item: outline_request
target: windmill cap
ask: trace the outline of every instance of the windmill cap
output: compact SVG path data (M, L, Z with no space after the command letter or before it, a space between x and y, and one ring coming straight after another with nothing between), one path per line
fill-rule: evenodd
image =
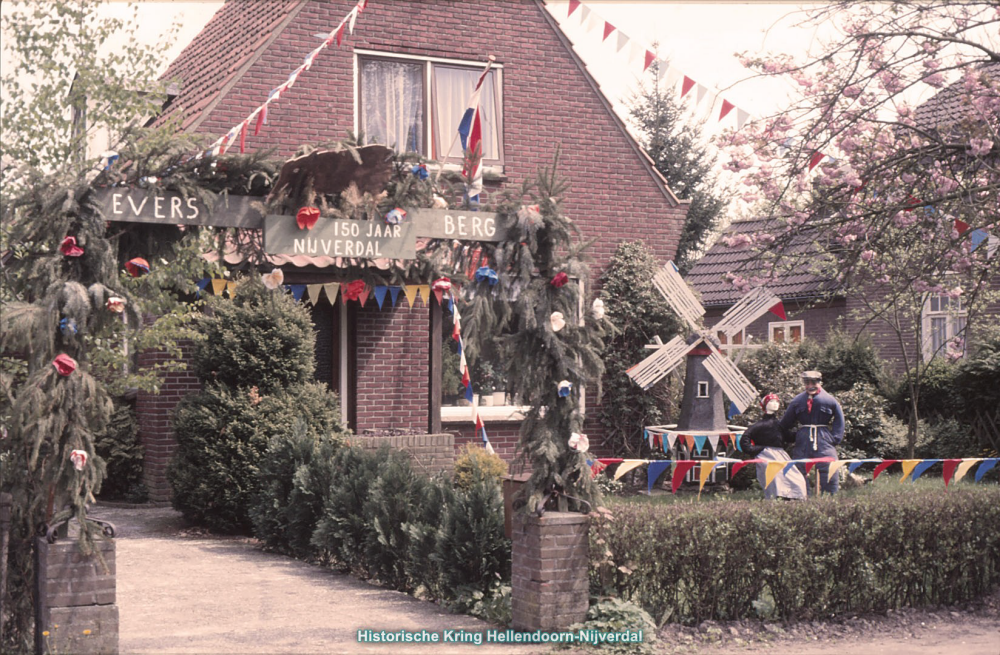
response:
M821 372L813 370L802 372L801 377L804 380L809 380L822 381L822 376Z

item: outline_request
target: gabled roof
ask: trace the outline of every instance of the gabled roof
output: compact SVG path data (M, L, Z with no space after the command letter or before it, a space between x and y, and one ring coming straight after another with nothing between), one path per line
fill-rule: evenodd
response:
M685 278L689 285L701 294L701 304L706 307L731 305L745 295L726 278L727 274L749 278L760 276L763 264L755 260L752 249L725 246L724 239L739 234L767 233L774 222L766 219L752 219L732 223L718 240L692 268ZM775 280L767 284L768 288L784 300L817 298L834 287L831 281L808 272L797 272L781 275ZM801 256L808 247L804 239L798 246L791 246Z
M935 129L944 128L966 119L977 121L982 120L982 116L975 112L974 108L970 105L968 97L963 88L961 80L942 89L929 99L915 109L915 119L917 126L922 129ZM1000 62L989 62L978 67L978 71L985 75L993 81L992 94L1000 93Z

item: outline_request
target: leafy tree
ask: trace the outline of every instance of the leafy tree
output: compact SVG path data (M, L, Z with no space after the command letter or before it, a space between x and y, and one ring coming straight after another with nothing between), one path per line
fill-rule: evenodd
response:
M744 58L744 62L764 75L785 76L798 84L798 95L782 110L728 135L729 170L740 173L756 212L773 220L767 232L727 244L733 247L755 246L766 271L758 279L731 278L738 287L766 281L776 273L806 270L835 282L835 292L847 295L862 326L877 325L892 335L900 350L910 392L910 457L917 443L920 380L929 362L920 352L929 335L922 333L921 313L929 293L961 299L971 327L998 295L989 286L1000 271L1000 257L989 257L987 246L974 250L974 239L996 230L1000 191L1000 55L994 39L1000 21L995 2L899 1L886 5L849 0L811 9L806 23L834 25L841 34L817 56L799 60L787 55ZM912 107L908 98L927 86L941 90L928 103ZM964 336L942 347L942 354L960 355L964 347Z
M691 200L674 261L683 274L703 252L707 238L719 225L728 205L727 197L721 192L714 169L718 158L709 148L708 140L702 134L702 123L694 122L684 114L684 105L675 100L675 94L661 88L658 82L660 63L656 59L649 69L649 82L642 82L630 102L630 115L640 134L640 142L658 170L666 179L671 189L679 198Z

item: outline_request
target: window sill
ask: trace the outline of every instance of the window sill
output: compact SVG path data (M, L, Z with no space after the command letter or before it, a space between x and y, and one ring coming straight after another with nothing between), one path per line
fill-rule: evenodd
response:
M521 421L524 417L524 413L528 410L528 406L482 406L477 408L480 418L485 422ZM473 421L472 406L441 406L441 417L442 423L468 423Z
M482 168L484 181L504 181L507 179L504 171L504 166L499 164L487 165ZM454 177L461 179L462 166L460 164L446 163L443 167L443 174L447 177ZM428 162L426 165L429 172L436 173L441 165Z

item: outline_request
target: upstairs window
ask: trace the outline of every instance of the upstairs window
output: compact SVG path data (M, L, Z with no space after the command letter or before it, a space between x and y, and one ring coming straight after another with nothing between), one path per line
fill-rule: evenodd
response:
M954 298L941 294L936 294L927 297L922 311L923 345L923 353L925 361L942 354L957 357L964 356L964 341L967 313L960 297Z
M457 165L462 161L461 143L456 139L458 128L484 64L427 59L403 58L365 54L358 57L359 86L358 125L368 143L386 144L401 152L416 152L431 159ZM495 64L484 80L480 98L480 114L482 126L482 154L484 166L502 166L502 126L501 69Z

